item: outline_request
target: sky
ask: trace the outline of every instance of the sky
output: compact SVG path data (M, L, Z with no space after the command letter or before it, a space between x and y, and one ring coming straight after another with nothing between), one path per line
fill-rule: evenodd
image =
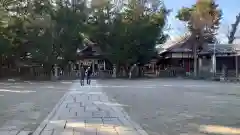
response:
M175 39L174 38L182 35L186 32L187 32L186 24L180 21L175 18L177 11L183 7L189 7L195 3L197 1L195 0L164 0L164 3L168 9L171 9L172 11L169 17L168 18L168 22L170 29L166 31L170 34L171 39ZM215 0L218 5L219 3L219 8L221 8L223 13L223 17L221 21L221 25L219 30L218 39L221 43L223 43L227 42L226 35L230 25L235 21L236 16L240 11L240 7L239 9L240 4L240 0ZM240 36L240 29L239 27L239 32L236 34Z

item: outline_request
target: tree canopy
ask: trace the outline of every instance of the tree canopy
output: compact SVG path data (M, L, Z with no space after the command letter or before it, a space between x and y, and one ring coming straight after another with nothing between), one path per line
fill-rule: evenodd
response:
M156 42L163 43L167 37L163 32L166 22L166 18L169 12L162 3L156 3L151 7L147 7L145 3L140 3L136 0L132 0L126 5L117 10L115 6L110 2L105 1L105 2L98 4L94 3L90 6L83 0L72 3L68 0L58 0L53 2L49 0L22 0L20 1L14 0L8 1L0 1L0 14L1 18L0 25L0 53L1 57L5 57L7 55L16 61L23 60L30 60L44 65L49 68L54 64L64 65L69 61L76 61L76 53L78 48L82 49L84 45L81 33L84 33L93 42L102 49L104 56L112 62L116 64L129 65L135 63L145 64L150 58L156 54L155 47Z
M197 0L197 2L195 4L190 7L184 7L181 9L179 11L176 17L177 18L182 21L186 22L190 32L194 33L192 34L196 34L201 37L202 37L203 41L204 42L211 43L215 42L215 36L220 24L220 22L222 15L222 11L218 8L218 4L213 0Z
M195 41L192 47L193 48L194 62L194 76L197 76L197 50L201 49L204 44L213 43L217 42L216 41L216 37L215 36L217 31L219 27L220 22L222 13L218 6L215 2L215 0L197 0L195 4L190 7L184 7L180 9L176 17L177 18L182 21L187 23L188 28L192 35L192 39Z
M155 48L156 42L161 43L165 42L167 35L163 34L164 27L166 23L166 18L169 12L163 5L159 4L158 7L159 10L154 10L150 8L144 6L144 4L139 3L135 0L131 0L122 12L116 12L113 7L110 3L106 3L97 8L93 11L89 25L90 29L89 34L91 39L95 42L100 45L102 50L104 51L106 55L113 63L118 64L131 64L136 63L145 64L150 58L156 54Z

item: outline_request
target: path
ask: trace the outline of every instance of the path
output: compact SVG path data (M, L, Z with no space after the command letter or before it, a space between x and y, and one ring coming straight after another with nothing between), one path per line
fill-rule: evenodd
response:
M91 135L146 135L148 134L139 126L135 122L131 121L128 115L124 111L121 104L114 103L109 101L107 96L103 93L96 81L92 81L91 86L87 86L81 87L79 81L74 82L70 91L66 93L46 119L42 123L32 135Z

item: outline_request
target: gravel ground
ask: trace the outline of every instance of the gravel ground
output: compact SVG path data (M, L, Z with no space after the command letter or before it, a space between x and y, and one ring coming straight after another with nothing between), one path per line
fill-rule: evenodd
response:
M104 80L98 81L102 86L103 91L111 98L123 105L123 106L133 120L140 124L150 135L178 135L182 134L197 135L203 134L199 130L202 125L214 125L222 127L224 126L240 128L240 84L199 81L174 79L152 79L147 80Z

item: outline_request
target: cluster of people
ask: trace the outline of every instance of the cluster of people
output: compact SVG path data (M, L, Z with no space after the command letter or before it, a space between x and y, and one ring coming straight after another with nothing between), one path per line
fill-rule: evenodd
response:
M91 82L90 78L91 80L92 70L90 66L86 68L86 71L85 69L82 64L80 67L80 80L81 86L84 86L84 80L86 77L87 83L89 86Z

